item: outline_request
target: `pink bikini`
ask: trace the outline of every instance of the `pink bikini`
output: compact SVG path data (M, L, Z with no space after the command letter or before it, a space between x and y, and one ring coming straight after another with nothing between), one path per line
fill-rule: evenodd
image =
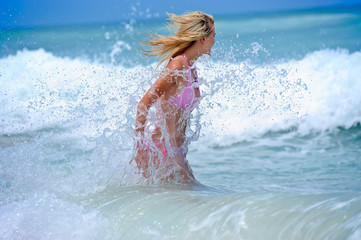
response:
M198 87L196 88L192 86L193 82L192 83L191 71L188 64L187 60L184 54L182 54L185 60L186 65L188 70L188 80L187 84L182 93L168 100L168 102L181 109L186 110L192 111L197 105L199 101L199 97L196 97L195 92L196 89L197 91L200 96L200 92ZM197 82L198 78L195 70L195 75L196 77L195 82Z

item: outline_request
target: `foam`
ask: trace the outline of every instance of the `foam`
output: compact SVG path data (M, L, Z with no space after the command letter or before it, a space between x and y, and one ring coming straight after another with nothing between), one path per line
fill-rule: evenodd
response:
M1 215L0 216L0 233L1 239L79 239L109 239L112 235L112 226L107 219L103 217L94 210L88 211L74 203L58 198L54 194L44 193L36 194L22 201L14 202L6 205L0 206Z
M132 94L141 89L135 77L139 74L135 71L141 70L143 74L148 76L146 68L128 69L90 62L84 59L73 59L57 57L50 53L41 49L34 51L23 50L14 55L0 60L1 75L0 86L3 94L0 98L0 102L4 107L0 110L3 117L1 133L10 135L38 131L39 129L56 128L78 125L84 126L78 128L79 134L91 136L102 134L105 126L94 128L94 122L114 129L116 125L127 121L125 114L132 100ZM137 77L143 80L145 78Z
M343 49L327 49L310 53L300 60L287 60L257 65L247 58L234 63L226 62L200 61L198 65L204 98L200 107L202 129L201 138L217 143L238 141L244 138L261 135L269 131L283 130L296 127L299 134L307 134L314 131L324 131L341 126L348 128L361 121L360 98L361 87L359 63L361 59L361 52L350 53ZM41 49L35 51L23 50L14 55L0 59L0 88L3 93L0 97L1 109L1 135L9 135L30 133L46 129L72 129L77 136L96 137L100 136L106 128L115 131L131 133L134 120L136 104L159 73L153 66L138 66L131 68L97 63L84 59L74 59L58 57Z
M209 91L217 90L202 102L201 112L205 112L202 125L205 126L202 130L204 137L207 141L214 139L214 135L219 138L214 141L218 144L236 141L256 136L260 136L269 131L279 131L296 128L298 134L304 135L313 132L321 132L331 130L340 126L348 128L361 121L361 111L358 107L361 103L361 84L359 80L361 70L358 66L361 59L361 52L350 53L344 49L332 50L328 49L307 54L301 61L290 60L264 65L255 65L245 60L238 65L229 63L215 64L205 67L203 76L209 83Z

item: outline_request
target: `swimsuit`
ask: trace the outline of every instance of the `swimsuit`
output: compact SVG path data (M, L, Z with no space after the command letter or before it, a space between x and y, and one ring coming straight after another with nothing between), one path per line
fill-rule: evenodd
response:
M153 141L154 145L159 149L160 149L163 156L163 160L166 161L167 159L167 150L165 145L163 141L161 146L158 142ZM144 150L146 151L151 149L152 148L145 139L144 141L143 139Z
M182 93L168 100L168 102L177 107L183 110L187 110L191 111L196 107L199 102L199 97L195 97L195 90L197 90L200 96L200 92L198 87L196 88L192 86L193 82L192 84L191 70L189 66L186 58L184 54L182 54L185 60L186 65L188 70L188 80L187 84ZM196 73L195 71L195 75L196 77L195 82L197 82L198 78Z

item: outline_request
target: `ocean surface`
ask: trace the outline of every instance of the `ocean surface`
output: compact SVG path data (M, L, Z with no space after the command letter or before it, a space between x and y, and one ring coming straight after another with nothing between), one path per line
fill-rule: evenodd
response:
M156 65L157 59L143 58L139 42L146 40L145 34L150 31L166 34L164 19L132 20L117 23L69 26L53 26L32 28L0 29L0 239L251 239L324 239L361 240L361 8L322 9L264 14L216 16L216 40L211 57L202 57L197 63L203 99L193 114L191 127L197 132L197 139L191 143L187 157L199 184L192 186L170 183L141 184L133 163L129 164L132 152L136 104L161 71Z

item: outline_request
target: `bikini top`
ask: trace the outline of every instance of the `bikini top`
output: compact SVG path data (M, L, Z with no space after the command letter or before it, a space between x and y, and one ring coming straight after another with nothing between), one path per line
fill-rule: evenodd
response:
M191 71L186 58L184 54L182 54L185 60L186 65L188 70L188 81L186 86L180 94L176 96L169 99L168 102L179 108L184 110L186 109L191 111L196 107L199 102L199 97L197 97L196 98L195 91L198 91L198 95L200 96L200 92L198 87L194 87L192 82ZM196 71L195 72L195 82L198 82L198 77Z

